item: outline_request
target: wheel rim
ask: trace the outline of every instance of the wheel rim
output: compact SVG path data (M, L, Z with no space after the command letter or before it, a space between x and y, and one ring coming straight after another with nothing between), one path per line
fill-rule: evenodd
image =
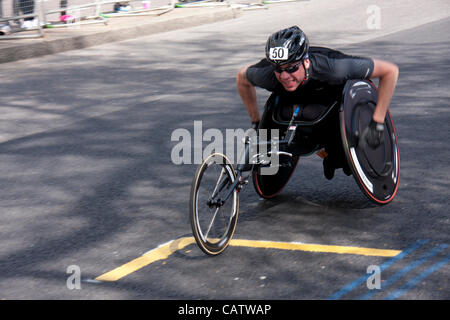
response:
M238 207L238 195L235 189L229 199L221 206L211 204L211 200L218 200L223 198L227 189L233 182L235 178L234 170L224 156L218 154L212 155L205 160L200 171L195 188L193 227L195 237L201 248L209 254L215 254L219 253L225 249L234 232L237 217ZM217 196L213 199L210 197L217 192Z

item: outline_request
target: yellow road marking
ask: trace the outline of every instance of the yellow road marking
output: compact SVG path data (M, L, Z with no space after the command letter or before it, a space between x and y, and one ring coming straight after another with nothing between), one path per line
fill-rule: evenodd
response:
M398 255L402 251L358 247L325 245L282 242L232 239L229 246L248 247L287 250L296 250L314 252L319 252L343 254L352 254L370 256L392 257ZM189 245L195 243L194 237L186 237L168 242L121 266L99 276L94 280L103 281L116 281L156 261L167 259L173 253L184 248Z
M287 250L296 250L314 252L336 253L341 254L352 254L370 256L392 257L397 255L402 251L396 250L391 250L368 248L360 247L340 246L309 244L282 242L265 241L261 241L243 240L235 239L230 242L231 246L251 247L258 248L265 248Z
M163 260L169 257L173 253L195 242L195 238L191 237L174 240L162 245L155 249L148 252L140 257L133 260L100 276L94 279L100 281L116 281L127 275L136 271L150 264L159 260Z

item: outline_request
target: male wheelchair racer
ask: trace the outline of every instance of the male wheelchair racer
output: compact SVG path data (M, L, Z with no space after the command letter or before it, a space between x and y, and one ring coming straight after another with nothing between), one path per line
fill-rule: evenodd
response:
M247 138L243 157L245 163L241 163L235 167L224 154L214 153L207 157L197 169L191 188L190 201L190 220L193 233L197 243L204 252L210 255L218 255L226 249L235 231L239 208L239 192L248 182L248 176L252 176L253 184L258 195L266 199L274 197L280 193L289 180L296 167L300 157L308 156L322 149L334 157L336 167L342 167L347 174L352 175L360 189L370 200L379 205L388 204L395 196L399 185L400 162L396 132L389 111L386 116L381 144L373 149L365 143L364 134L367 130L377 102L377 89L369 80L350 80L343 86L328 86L322 91L294 101L288 97L274 93L267 100L262 118L258 129L279 129L279 137L273 139L269 136L267 140ZM276 174L265 174L263 170L274 165L266 160L275 154L278 158ZM251 145L266 146L267 154L257 154L252 157L250 153Z

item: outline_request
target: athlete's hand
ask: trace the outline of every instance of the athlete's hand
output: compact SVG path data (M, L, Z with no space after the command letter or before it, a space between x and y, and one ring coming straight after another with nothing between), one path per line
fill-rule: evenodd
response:
M257 130L259 126L260 121L258 120L259 121L252 122L252 129Z
M363 139L365 139L368 145L373 149L377 148L381 143L383 140L384 125L383 123L379 123L375 121L372 119L368 127L363 134Z

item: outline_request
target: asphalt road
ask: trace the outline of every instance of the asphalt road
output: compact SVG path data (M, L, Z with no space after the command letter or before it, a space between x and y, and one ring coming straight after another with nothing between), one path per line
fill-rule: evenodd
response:
M170 152L176 143L170 140L173 130L184 128L192 132L194 121L203 121L203 129L247 128L250 122L235 90L234 75L239 67L262 57L265 37L279 27L295 23L296 17L287 15L283 23L274 21L284 13L278 10L278 16L256 11L234 20L82 50L1 65L2 106L0 144L0 218L0 298L7 299L383 299L450 299L449 235L450 217L448 210L450 178L449 124L450 19L440 17L431 23L403 24L403 30L369 31L348 26L333 31L332 22L310 28L310 42L318 44L328 43L344 51L393 61L400 67L400 79L390 108L398 135L401 161L400 187L396 198L387 206L377 207L367 200L352 179L339 171L331 182L323 178L320 158L313 156L301 160L294 175L282 194L273 200L260 200L250 185L240 196L240 213L235 239L397 250L402 253L393 257L278 249L230 246L222 255L212 258L205 256L193 243L184 247L117 280L100 282L93 279L175 239L191 236L188 215L189 190L196 165L173 165ZM380 266L382 289L368 290L366 278L368 266ZM81 283L72 282L70 265L80 270ZM261 106L269 93L258 91ZM391 13L386 24L396 20L396 13ZM399 12L398 23L405 21Z

